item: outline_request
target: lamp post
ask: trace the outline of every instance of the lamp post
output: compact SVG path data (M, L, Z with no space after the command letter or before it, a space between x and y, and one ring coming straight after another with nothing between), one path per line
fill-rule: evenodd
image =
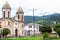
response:
M34 18L34 12L38 9L32 8L34 9L29 9L32 10L33 14L33 22L34 32L34 36L35 34L35 29Z

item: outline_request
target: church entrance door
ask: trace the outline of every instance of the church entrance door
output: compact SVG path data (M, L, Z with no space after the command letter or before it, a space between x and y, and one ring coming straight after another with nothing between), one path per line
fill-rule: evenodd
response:
M18 31L19 30L15 29L15 34L16 38L18 35Z

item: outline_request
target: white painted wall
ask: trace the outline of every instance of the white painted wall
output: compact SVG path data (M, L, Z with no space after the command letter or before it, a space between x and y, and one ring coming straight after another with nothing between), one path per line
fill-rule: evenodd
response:
M29 25L25 25L27 26L24 26L24 29L22 29L26 31L31 30L30 34L33 35L34 33L34 29L35 31L36 34L40 34L39 30L39 26L37 25L35 25L35 29L33 24L31 29L30 27L29 29Z
M14 22L14 29L18 29L18 22Z

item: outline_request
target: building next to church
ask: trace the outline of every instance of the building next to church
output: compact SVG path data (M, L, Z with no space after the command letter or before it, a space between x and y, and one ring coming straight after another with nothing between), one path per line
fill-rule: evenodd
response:
M42 25L35 23L28 23L30 24L25 24L24 27L23 31L24 29L24 35L26 36L30 36L36 34L41 34L43 33L39 31L39 27L42 27Z
M8 3L7 1L3 6L2 9L2 17L0 19L0 27L1 29L6 28L8 28L10 31L11 33L7 36L23 36L23 29L22 31L24 24L24 13L22 8L20 7L18 8L15 16L13 17L15 18L11 18L11 8L9 4Z

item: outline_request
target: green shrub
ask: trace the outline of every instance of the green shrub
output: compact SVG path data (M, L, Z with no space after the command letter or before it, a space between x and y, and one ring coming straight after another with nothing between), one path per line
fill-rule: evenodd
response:
M44 27L40 27L39 31L41 31L43 33L47 32L50 33L52 32L51 27L45 26Z
M47 38L48 36L48 32L44 32L46 33L43 33L43 38Z
M2 36L8 36L6 35L10 34L10 30L8 28L4 28L2 31Z
M59 36L60 36L60 28L56 28L58 29L56 31Z

